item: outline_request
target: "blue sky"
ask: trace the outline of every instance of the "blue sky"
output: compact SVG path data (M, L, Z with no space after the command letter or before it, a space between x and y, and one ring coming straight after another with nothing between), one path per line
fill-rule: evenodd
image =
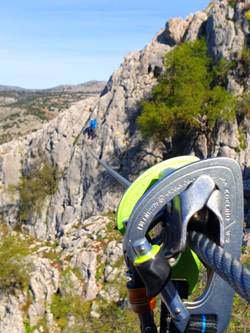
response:
M0 7L0 84L21 86L27 88L46 88L62 84L75 84L94 79L99 80L107 80L112 73L120 64L127 53L144 47L165 24L168 18L179 16L184 17L206 7L209 1L203 0L92 0L2 0Z

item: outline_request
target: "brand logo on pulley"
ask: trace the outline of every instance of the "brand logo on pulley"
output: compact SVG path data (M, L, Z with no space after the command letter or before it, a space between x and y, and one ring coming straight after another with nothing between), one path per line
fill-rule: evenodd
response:
M225 189L224 198L224 213L225 219L226 221L230 221L231 219L231 193L229 189Z
M183 183L177 184L174 188L170 190L163 194L159 195L157 199L143 215L137 225L137 230L142 231L146 225L150 216L155 215L157 212L159 207L162 208L162 206L179 194L185 189L192 183L197 179L195 178L191 178L193 179L184 180Z

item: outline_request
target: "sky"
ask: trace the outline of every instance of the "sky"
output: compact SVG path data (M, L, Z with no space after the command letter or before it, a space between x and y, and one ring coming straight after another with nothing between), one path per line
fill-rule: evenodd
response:
M165 24L170 17L184 17L208 6L208 0L77 0L2 0L0 6L0 84L20 86L26 88L48 88L63 84L77 84L92 80L108 80L113 71L118 68L127 53L143 48Z

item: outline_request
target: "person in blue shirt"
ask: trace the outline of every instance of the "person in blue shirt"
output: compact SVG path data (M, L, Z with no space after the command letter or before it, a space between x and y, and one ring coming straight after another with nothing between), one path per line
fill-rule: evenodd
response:
M96 132L97 122L95 118L94 118L90 119L90 120L88 124L88 128L86 130L88 137L88 139L94 139L96 136Z

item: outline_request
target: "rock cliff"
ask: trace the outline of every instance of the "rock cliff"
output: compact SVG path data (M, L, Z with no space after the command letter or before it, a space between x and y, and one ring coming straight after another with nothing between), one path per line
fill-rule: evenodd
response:
M21 176L27 174L39 165L49 163L57 167L61 176L56 193L49 197L45 201L39 214L32 214L27 221L21 225L21 230L41 241L58 242L56 250L64 265L72 269L70 278L77 289L78 294L89 300L99 297L121 301L119 291L109 283L117 279L121 279L121 269L117 265L122 252L120 240L110 239L107 233L107 228L110 222L107 217L90 217L115 211L123 191L106 173L91 156L90 149L131 181L142 171L158 162L178 148L178 143L173 137L168 151L161 145L143 139L136 129L136 121L141 100L148 97L163 69L163 56L181 42L205 36L211 56L215 59L222 57L233 60L240 64L241 51L250 43L249 26L245 13L250 4L248 0L237 2L233 5L224 0L212 2L205 11L193 14L186 19L172 19L166 25L144 49L127 55L119 68L112 75L100 97L92 98L79 102L47 124L40 130L24 138L0 146L0 211L3 221L14 228L18 223L20 199L19 192L12 189L17 186ZM213 150L209 153L206 137L201 135L191 140L181 153L196 154L201 157L214 156L228 156L237 160L240 164L247 180L250 176L249 170L250 162L250 128L248 119L244 118L228 124L217 124L213 134ZM61 266L53 265L53 261L38 255L30 284L30 292L33 296L26 313L30 325L37 328L37 332L43 332L39 327L39 320L45 317L51 333L61 331L54 321L49 306L52 295L59 292L63 294L59 274ZM20 305L24 296L3 296L0 305L0 315L3 319L0 326L0 332L25 332ZM240 66L231 71L228 80L228 89L238 96L249 89L250 81L249 71L243 72ZM88 120L93 117L98 121L97 136L93 141L87 139L83 132ZM10 329L14 313L16 313L15 322L17 329ZM240 145L242 128L244 129L244 145ZM93 316L98 316L98 312L94 306L92 312ZM73 270L77 268L78 275Z
M249 35L249 27L244 14L247 2L239 2L234 8L225 1L214 1L205 11L194 14L186 19L173 19L168 22L165 29L158 34L143 50L127 55L119 69L113 73L101 96L97 99L93 98L78 103L38 131L22 139L0 146L1 167L0 172L1 187L0 192L1 212L5 220L10 224L15 224L18 213L18 194L9 196L7 192L9 185L16 185L21 174L26 172L45 159L57 166L63 175L57 193L45 203L41 216L33 216L27 224L27 228L36 236L43 239L54 238L63 233L64 227L76 221L81 221L95 213L114 210L121 196L121 190L107 175L91 156L89 150L95 151L97 155L105 160L131 180L142 170L162 159L164 152L162 147L151 142L146 142L136 130L135 120L138 114L138 110L141 100L148 96L162 70L162 60L165 53L169 51L177 44L186 40L193 40L202 35L206 37L209 50L214 58L222 57L238 60L240 52L248 41ZM212 155L220 155L233 157L239 161L243 168L249 168L249 127L246 123L246 146L239 152L239 125L236 121L225 128L222 123L214 132L214 148ZM231 71L228 81L228 88L236 94L248 89L249 77L242 81L239 72ZM207 154L207 146L205 137L200 136L186 148L188 153L195 153L204 158ZM96 117L98 122L97 138L93 141L87 140L81 132L90 117Z

